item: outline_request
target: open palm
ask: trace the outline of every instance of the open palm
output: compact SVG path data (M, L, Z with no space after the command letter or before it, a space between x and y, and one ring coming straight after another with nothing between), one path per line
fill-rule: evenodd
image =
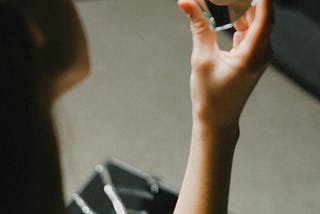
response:
M266 67L270 59L271 53L270 38L273 25L273 9L272 0L260 0L256 6L252 7L236 22L235 27L236 31L233 36L233 47L231 51L226 51L220 50L216 40L216 36L215 32L211 30L206 20L194 1L190 0L180 0L178 3L183 10L189 15L191 29L193 36L193 48L191 60L192 68L190 81L191 95L194 115L215 124L215 126L222 127L231 126L237 124L243 108L250 94Z

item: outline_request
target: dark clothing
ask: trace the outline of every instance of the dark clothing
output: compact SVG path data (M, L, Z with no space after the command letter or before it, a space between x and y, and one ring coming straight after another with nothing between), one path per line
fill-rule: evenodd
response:
M221 26L230 23L230 19L229 15L228 8L227 6L217 6L213 4L210 0L205 0L206 5L207 5L209 10L211 14L214 18L216 22L216 26Z

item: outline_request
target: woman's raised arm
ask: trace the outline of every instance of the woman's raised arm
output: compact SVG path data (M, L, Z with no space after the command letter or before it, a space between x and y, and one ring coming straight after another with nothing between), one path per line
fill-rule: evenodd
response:
M179 0L178 5L188 14L193 38L193 48L191 62L192 69L190 81L193 123L191 144L189 158L182 187L174 214L226 214L228 207L228 197L233 155L239 135L239 118L245 104L254 87L266 68L271 56L270 38L274 21L272 0L259 0L256 6L250 8L247 12L235 25L236 32L233 36L233 49L229 52L220 50L216 40L216 34L210 28L194 0Z

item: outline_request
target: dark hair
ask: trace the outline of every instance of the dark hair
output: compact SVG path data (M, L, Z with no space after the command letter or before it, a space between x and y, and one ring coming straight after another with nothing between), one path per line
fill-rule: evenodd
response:
M40 82L41 72L45 72L39 68L37 60L37 52L30 34L22 2L15 1L11 0L7 1L0 0L0 97L1 101L0 114L2 126L0 141L1 143L2 171L4 191L2 193L6 201L4 208L1 213L15 214L32 213L44 213L48 214L59 213L65 213L64 207L58 150L57 142L54 133L51 111L48 104L39 99Z

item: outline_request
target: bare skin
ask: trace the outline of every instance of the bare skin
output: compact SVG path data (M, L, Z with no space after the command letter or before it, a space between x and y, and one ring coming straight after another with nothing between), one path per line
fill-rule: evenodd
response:
M241 113L248 98L268 64L271 54L270 38L273 26L273 9L272 0L260 0L256 7L252 7L235 25L236 32L233 37L233 49L229 52L220 50L216 40L216 34L211 30L197 5L191 0L181 0L177 3L188 15L190 22L193 40L193 48L191 60L192 69L190 79L193 122L190 152L186 171L179 198L174 213L203 214L209 213L214 214L226 214L228 207L228 197L233 155L239 135L239 120Z
M232 23L236 22L248 9L251 5L251 0L210 0L214 5L219 6L228 6L229 16L231 24ZM204 0L196 0L199 2L204 6L205 5L206 5Z

